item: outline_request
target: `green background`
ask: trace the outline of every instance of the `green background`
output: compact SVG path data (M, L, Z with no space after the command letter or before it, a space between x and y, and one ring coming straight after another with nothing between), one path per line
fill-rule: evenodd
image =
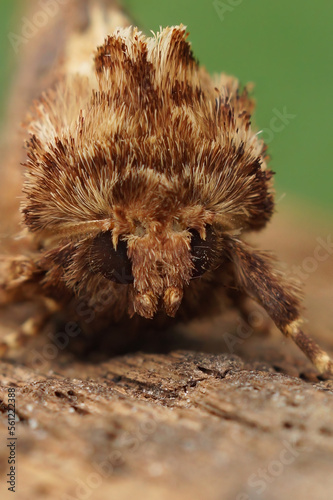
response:
M332 214L333 202L332 127L333 105L332 93L333 67L333 36L332 32L333 2L326 0L274 0L227 0L223 1L185 0L169 0L165 2L153 0L125 0L125 4L137 24L147 32L156 31L162 26L182 23L187 25L195 56L211 72L226 72L237 76L242 83L254 82L257 107L255 122L258 129L264 130L263 137L268 140L271 159L270 165L276 173L277 200L285 196L283 203L303 199L309 207L325 209L327 214ZM21 16L18 6L23 0L0 0L1 44L1 109L3 110L10 75L17 58L8 40L8 31L20 34ZM284 111L293 116L286 125L273 120L277 113Z

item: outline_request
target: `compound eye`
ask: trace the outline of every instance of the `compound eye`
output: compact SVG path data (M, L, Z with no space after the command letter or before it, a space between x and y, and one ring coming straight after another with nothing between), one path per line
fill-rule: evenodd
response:
M194 229L190 229L189 231L191 235L191 252L192 260L194 267L192 273L192 278L200 276L210 269L213 260L214 252L215 240L215 236L211 226L207 224L206 229L206 238L204 241L200 236L199 232Z
M127 243L122 240L118 240L117 250L115 250L112 243L112 233L108 231L94 238L90 253L90 263L92 270L96 273L101 273L106 278L120 284L129 284L133 282L134 278L132 274L132 267L131 262L127 255Z

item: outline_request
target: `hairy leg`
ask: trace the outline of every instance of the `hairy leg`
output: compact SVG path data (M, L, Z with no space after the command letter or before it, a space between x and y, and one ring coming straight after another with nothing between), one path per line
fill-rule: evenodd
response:
M228 296L232 302L233 307L239 312L240 318L245 324L249 328L253 331L260 335L268 335L272 328L274 324L270 317L260 308L253 304L253 300L250 298L248 294L238 289L232 289L231 293L228 290Z
M327 353L320 348L317 343L307 336L302 330L300 326L302 322L301 315L301 293L298 285L286 279L282 272L274 268L272 257L264 252L256 252L243 242L236 240L230 240L228 244L229 248L229 257L234 264L234 268L236 283L240 291L245 293L261 304L284 335L292 339L308 357L317 369L322 373L333 375L333 363Z
M42 275L41 271L32 259L21 256L12 257L8 256L0 256L0 306L5 306L14 303L28 301L35 299L38 295L38 289L39 281ZM38 334L56 309L56 303L51 299L40 297L38 297L39 310L33 316L29 318L16 330L6 334L0 340L0 356L3 356L8 350L20 347L31 337Z
M17 256L13 257L5 255L0 256L0 305L2 306L13 302L24 301L31 299L39 277L41 272L33 260L27 257L21 256Z

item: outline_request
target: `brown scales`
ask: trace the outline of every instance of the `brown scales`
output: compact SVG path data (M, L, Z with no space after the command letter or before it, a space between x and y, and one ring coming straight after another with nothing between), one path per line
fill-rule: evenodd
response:
M243 233L263 228L273 213L272 171L267 169L266 146L251 128L250 119L254 105L246 88L240 91L237 80L224 75L212 78L195 62L184 26L166 29L151 38L144 37L137 29L128 28L115 31L95 53L95 69L89 73L65 76L36 103L28 128L29 134L22 212L24 223L31 235L32 247L27 258L2 259L1 299L3 303L30 298L49 297L69 315L74 311L79 312L84 300L96 312L96 322L88 326L94 332L102 319L110 324L136 314L151 319L160 311L169 316L189 317L205 314L199 307L210 296L213 303L225 287L256 299L268 312L282 332L293 339L321 372L332 372L332 364L327 355L300 330L300 300L297 286L288 282L268 255L248 247L241 239ZM102 295L107 298L102 307L98 297Z

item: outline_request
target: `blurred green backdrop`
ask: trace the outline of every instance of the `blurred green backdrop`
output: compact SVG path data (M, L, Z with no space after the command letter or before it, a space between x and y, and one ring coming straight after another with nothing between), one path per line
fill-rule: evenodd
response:
M333 209L332 127L333 105L332 93L333 73L333 28L333 3L328 0L282 0L269 2L265 0L171 0L167 2L152 0L124 0L124 4L132 14L135 22L147 32L156 31L162 26L182 23L187 25L195 56L211 72L226 72L237 76L242 83L254 82L257 107L255 118L257 128L263 131L263 136L269 144L269 150L272 159L270 165L276 173L277 200L285 193L288 203L300 197L310 206L322 208L331 214ZM24 0L0 0L1 49L1 110L3 111L8 82L16 57L8 39L9 31L20 34L21 14L17 8Z

